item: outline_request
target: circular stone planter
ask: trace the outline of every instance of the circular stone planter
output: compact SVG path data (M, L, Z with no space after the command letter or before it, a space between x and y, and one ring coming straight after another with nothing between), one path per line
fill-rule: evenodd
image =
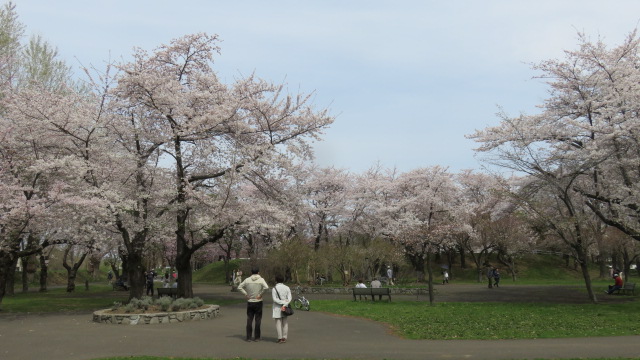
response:
M220 309L219 305L209 305L203 309L188 310L176 312L144 313L146 314L125 314L111 313L109 309L95 311L93 314L93 321L98 323L130 325L147 324L158 324L179 323L188 321L205 320L215 319L220 313Z

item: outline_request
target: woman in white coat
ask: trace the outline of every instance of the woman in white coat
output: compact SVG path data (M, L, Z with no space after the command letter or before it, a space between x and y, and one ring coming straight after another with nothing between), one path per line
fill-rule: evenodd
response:
M276 283L272 290L273 304L273 317L275 320L278 337L277 343L285 343L288 336L288 325L287 316L283 315L282 309L291 302L292 296L290 288L283 284L284 278L281 274L275 277Z

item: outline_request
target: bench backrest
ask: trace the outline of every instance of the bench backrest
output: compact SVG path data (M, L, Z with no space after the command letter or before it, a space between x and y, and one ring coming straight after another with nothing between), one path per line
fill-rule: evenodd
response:
M159 296L169 296L176 295L177 293L177 289L175 288L157 288L158 297Z
M352 288L353 294L356 295L386 295L390 294L390 288Z
M371 294L374 295L383 295L390 294L390 288L371 288Z

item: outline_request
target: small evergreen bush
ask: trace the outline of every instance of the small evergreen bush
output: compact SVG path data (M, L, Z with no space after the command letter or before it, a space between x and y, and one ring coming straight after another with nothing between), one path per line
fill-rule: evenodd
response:
M173 302L172 298L167 296L163 296L156 300L156 304L160 306L161 311L168 311L171 306L172 302Z
M111 308L111 310L117 310L122 307L122 303L120 302L114 302Z

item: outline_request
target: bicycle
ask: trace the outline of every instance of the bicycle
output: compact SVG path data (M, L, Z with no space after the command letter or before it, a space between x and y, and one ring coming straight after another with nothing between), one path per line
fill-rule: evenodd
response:
M310 304L309 300L304 297L304 295L301 295L302 291L301 287L299 286L298 286L294 289L296 290L297 298L293 300L293 306L294 308L299 310L301 309L306 311L310 311Z

